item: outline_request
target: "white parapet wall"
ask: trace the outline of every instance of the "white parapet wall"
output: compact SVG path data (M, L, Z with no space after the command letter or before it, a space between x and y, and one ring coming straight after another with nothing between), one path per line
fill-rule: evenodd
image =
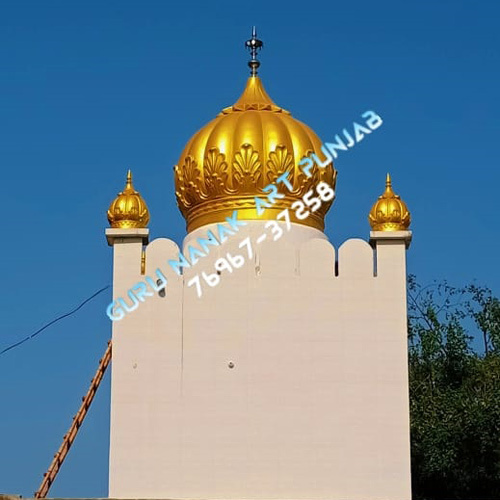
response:
M278 241L268 240L258 245L254 242L264 231L264 222L252 222L179 277L166 262L178 257L179 248L169 239L155 239L146 249L146 275L152 276L159 267L168 279L165 296L157 293L113 325L113 344L109 496L114 498L340 500L407 500L411 499L405 269L405 252L411 233L371 233L371 245L363 240L348 240L336 251L320 231L296 225ZM242 268L220 274L221 281L214 289L204 284L202 298L186 282L202 271L212 274L214 261L228 252L247 256L237 245L248 235L253 243L254 256ZM115 243L114 298L140 280L140 244L116 239Z

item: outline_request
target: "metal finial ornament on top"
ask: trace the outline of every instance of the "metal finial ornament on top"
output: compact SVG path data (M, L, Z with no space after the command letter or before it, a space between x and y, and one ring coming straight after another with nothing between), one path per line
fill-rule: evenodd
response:
M257 59L257 54L259 50L263 47L263 42L257 38L256 28L257 27L253 26L252 31L252 35L251 39L250 39L245 42L245 46L249 49L251 56L251 60L247 63L251 70L251 76L256 76L260 63Z

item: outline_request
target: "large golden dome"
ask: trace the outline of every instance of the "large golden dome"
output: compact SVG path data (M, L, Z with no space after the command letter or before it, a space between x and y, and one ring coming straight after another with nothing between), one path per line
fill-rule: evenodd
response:
M297 165L303 157L313 153L323 160L324 156L320 151L321 141L308 126L293 118L288 111L276 105L267 94L260 79L255 73L248 79L244 92L234 105L224 109L217 117L197 132L187 144L174 168L177 203L186 220L188 232L206 224L222 222L237 209L239 220L276 219L277 214L299 199L322 180L335 188L336 172L332 164L321 169L316 166L311 170L312 176L308 178ZM281 182L278 187L279 192L285 194L285 198L278 199L272 208L267 208L262 216L256 215L255 196L265 200L266 194L261 190L287 171L291 171L288 179L294 188L291 192ZM291 209L290 214L293 221L323 230L325 215L332 202L326 202L305 220L296 220Z

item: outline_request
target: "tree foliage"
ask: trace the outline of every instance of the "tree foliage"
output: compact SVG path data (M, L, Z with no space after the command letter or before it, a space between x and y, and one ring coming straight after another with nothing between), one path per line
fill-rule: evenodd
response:
M461 288L455 288L444 282L421 287L411 275L408 282L409 356L413 496L415 500L454 499L500 499L500 301L494 297L489 289L472 284Z

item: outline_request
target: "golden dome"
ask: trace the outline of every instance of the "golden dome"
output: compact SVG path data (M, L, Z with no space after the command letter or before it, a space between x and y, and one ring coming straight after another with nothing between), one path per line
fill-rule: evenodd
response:
M288 111L276 105L267 94L259 77L252 73L241 96L234 105L224 109L218 116L195 134L187 144L174 170L177 203L187 223L187 230L191 231L206 224L222 222L237 209L239 220L275 219L278 214L323 181L335 188L336 174L333 164L321 169L316 166L311 170L312 176L307 177L297 165L303 157L315 152L321 160L325 157L320 151L321 141L308 126L293 118ZM262 217L256 214L255 197L263 199L268 195L261 190L287 171L291 171L288 179L294 188L290 191L281 182L277 190L286 196L277 200L271 209L267 207ZM332 202L326 202L305 220L294 219L294 211L289 211L292 221L320 229L324 229L324 218Z
M411 219L410 213L406 204L400 198L400 196L396 195L392 189L391 178L389 174L387 174L385 191L378 199L373 206L369 214L368 219L373 231L396 231L407 230L410 225Z
M112 228L120 228L124 229L135 228L145 228L149 222L150 216L147 206L143 198L134 188L132 182L132 172L128 170L125 189L119 193L117 197L111 204L107 213L108 220Z

